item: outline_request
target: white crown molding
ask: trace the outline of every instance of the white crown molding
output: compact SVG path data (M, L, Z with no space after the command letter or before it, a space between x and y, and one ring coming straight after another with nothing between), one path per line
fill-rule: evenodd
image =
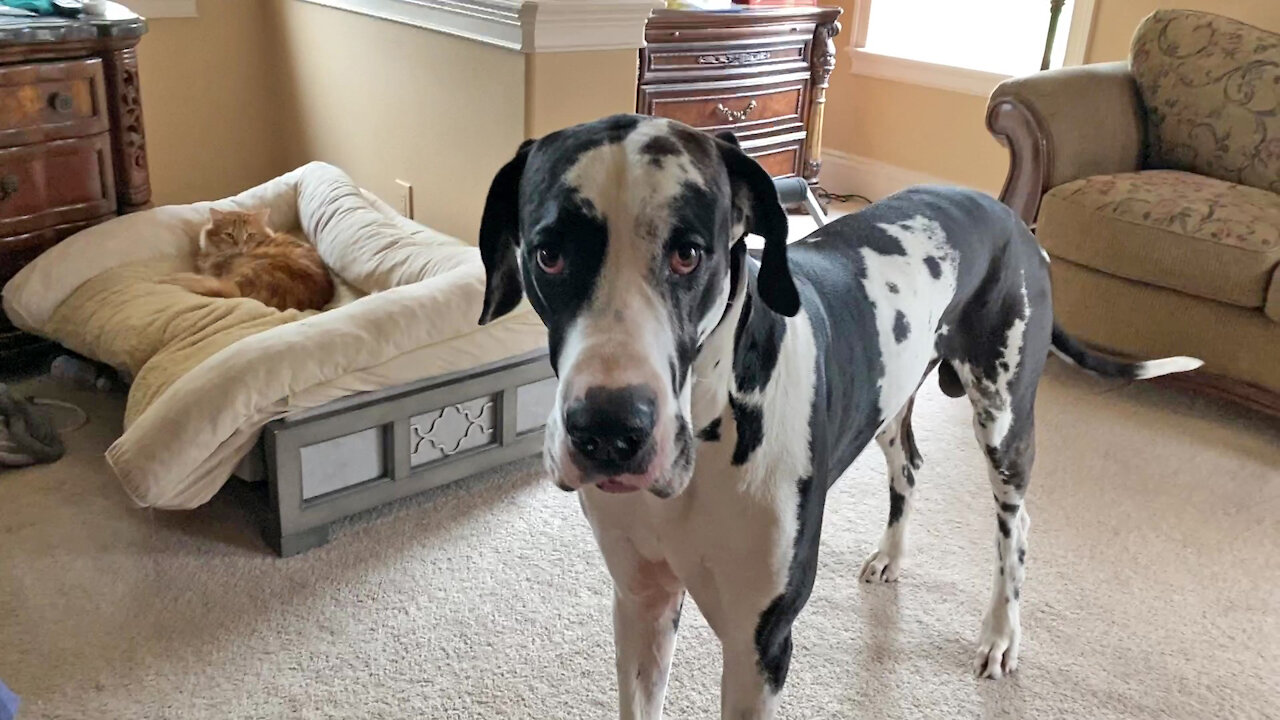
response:
M858 194L874 202L911 186L925 184L955 184L922 172L901 167L870 158L824 148L822 152L822 165L819 182L824 189L836 194Z
M176 18L193 18L198 17L196 0L124 0L120 3L133 12L147 19Z
M614 49L634 49L643 47L645 23L653 10L665 5L661 0L458 0L299 0L306 2L468 38L480 42L526 53Z

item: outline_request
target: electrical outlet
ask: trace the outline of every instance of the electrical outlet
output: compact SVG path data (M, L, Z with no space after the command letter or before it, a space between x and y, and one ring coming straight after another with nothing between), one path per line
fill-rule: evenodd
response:
M413 189L412 184L404 180L396 179L395 182L399 191L398 202L398 210L404 217L412 219L414 216L413 209Z

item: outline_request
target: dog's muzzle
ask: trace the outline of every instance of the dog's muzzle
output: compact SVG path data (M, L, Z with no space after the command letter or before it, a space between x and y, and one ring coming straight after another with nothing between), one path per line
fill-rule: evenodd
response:
M653 389L643 385L632 385L620 388L592 387L566 408L564 415L564 429L571 447L571 460L587 478L598 481L602 490L642 489L618 481L619 476L647 476L654 459L656 444L654 434L656 423L657 396Z

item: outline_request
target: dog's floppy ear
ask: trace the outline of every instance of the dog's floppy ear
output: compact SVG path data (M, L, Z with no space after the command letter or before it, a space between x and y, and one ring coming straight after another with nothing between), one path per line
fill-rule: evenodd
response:
M533 140L526 140L520 146L514 158L504 165L496 174L489 189L479 231L479 247L486 273L486 284L483 308L478 324L483 325L513 310L522 298L521 278L516 256L516 248L519 241L519 190L521 178Z
M787 255L788 222L772 179L758 163L743 152L732 133L723 132L716 135L718 148L730 179L735 210L742 212L746 219L746 230L764 238L765 244L762 255L758 286L758 292L765 305L775 312L789 317L796 316L800 307L799 296L788 266Z

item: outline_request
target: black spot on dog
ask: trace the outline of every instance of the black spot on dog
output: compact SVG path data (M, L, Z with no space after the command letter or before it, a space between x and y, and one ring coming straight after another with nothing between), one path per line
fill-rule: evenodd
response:
M739 466L745 464L751 453L763 443L763 413L760 407L749 403L737 400L731 396L729 400L733 414L737 432L737 438L731 461L732 465Z
M751 294L747 294L735 331L734 344L734 365L735 383L740 392L764 391L776 366L786 329L785 321L779 316L770 312L757 312Z
M1010 370L1010 366L1008 362L1002 360L998 362L998 368L1003 372L1007 372Z
M762 614L756 630L756 641L759 665L770 688L776 695L784 685L792 652L791 622L794 618L784 623L778 621L786 614L787 596L785 593L775 598Z
M903 311L899 310L895 313L895 318L893 328L893 332L895 341L900 344L906 340L910 332L910 326Z
M1026 548L1019 548L1017 552L1018 561L1020 565L1025 564Z
M1015 601L1020 599L1020 588L1015 586L1013 593L1013 597Z
M914 474L910 466L903 466L903 475L909 487L914 487L915 483Z
M888 444L891 448L895 446L896 442L896 437L891 437Z
M794 551L787 577L787 585L783 593L775 598L761 615L756 628L755 639L759 667L769 687L775 694L781 691L785 682L792 650L791 628L794 621L809 598L816 569L821 517L825 495L825 484L815 483L813 477L803 477L798 480L799 501L797 509L798 525Z
M1016 514L1021 506L1015 503L1010 503L1000 502L999 506L1002 512L1009 514Z
M997 518L999 533L1005 538L1009 538L1011 533L1010 527L1003 517L998 515Z
M1002 565L998 568L1000 577L1004 577L1005 573Z
M889 281L886 285L887 290L892 294L899 294L899 288L897 284Z
M936 280L941 278L941 265L937 257L927 256L924 259L924 263L928 270L932 278Z
M700 440L713 442L721 440L721 418L716 418L698 432L698 436Z
M890 507L888 525L892 526L898 523L902 516L904 508L905 497L891 486L889 490L890 500Z
M684 151L676 140L666 135L655 135L646 141L644 145L640 148L640 152L648 157L651 164L657 167L661 166L664 158L674 156L683 155Z

